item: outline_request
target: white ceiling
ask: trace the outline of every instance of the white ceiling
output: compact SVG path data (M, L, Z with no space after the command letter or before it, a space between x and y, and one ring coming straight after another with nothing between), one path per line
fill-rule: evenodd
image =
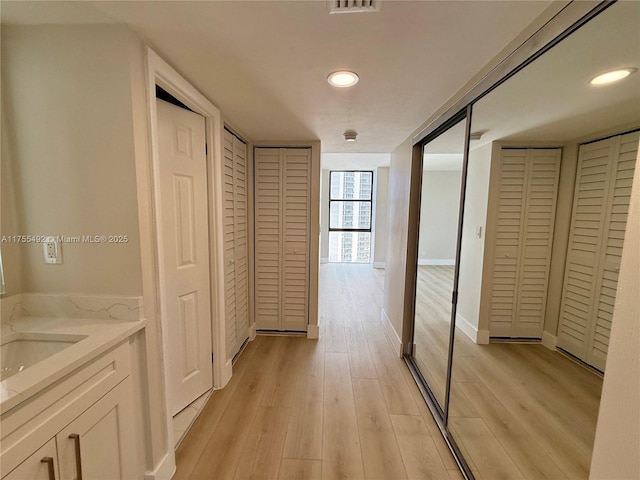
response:
M515 142L563 142L593 135L612 129L640 125L640 71L619 82L601 86L592 86L587 82L596 75L615 68L628 67L640 68L640 1L624 1L615 4L474 105L471 131L486 131L480 141L471 141L472 149L497 139Z
M325 1L279 1L123 2L13 2L2 0L2 22L12 24L127 22L151 46L220 108L229 122L254 140L290 140L321 139L323 152L391 152L549 5L551 1L384 1L381 13L329 15ZM352 69L360 75L360 83L352 89L335 89L326 83L326 74L339 69ZM357 142L348 145L341 134L348 129L355 129L359 134Z

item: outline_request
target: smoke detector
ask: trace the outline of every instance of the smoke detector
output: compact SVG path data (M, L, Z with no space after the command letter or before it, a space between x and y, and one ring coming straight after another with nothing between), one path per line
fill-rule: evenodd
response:
M327 3L330 14L343 13L354 13L377 12L381 12L381 0L328 0Z
M358 133L353 130L348 130L344 132L344 134L345 140L348 142L355 142L356 140L357 134Z

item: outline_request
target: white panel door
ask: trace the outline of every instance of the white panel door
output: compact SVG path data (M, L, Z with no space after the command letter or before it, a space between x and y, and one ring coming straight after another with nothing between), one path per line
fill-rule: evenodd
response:
M159 142L159 172L160 219L161 296L170 345L166 360L169 377L168 389L171 414L174 415L212 387L212 367L209 256L207 173L205 146L205 119L199 115L157 99Z

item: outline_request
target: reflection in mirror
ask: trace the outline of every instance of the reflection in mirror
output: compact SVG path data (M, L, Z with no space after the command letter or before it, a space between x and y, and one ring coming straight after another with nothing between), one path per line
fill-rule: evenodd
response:
M462 120L443 134L424 146L420 217L418 237L418 257L414 327L414 360L439 404L444 410L450 331L455 257L458 231L459 203L465 136L466 120Z
M452 370L448 428L466 460L478 478L588 478L606 356L615 295L640 128L640 74L635 73L618 82L595 87L588 82L596 75L619 67L640 67L640 3L618 2L475 104L471 132L482 132L481 140L471 140L460 269L459 301Z

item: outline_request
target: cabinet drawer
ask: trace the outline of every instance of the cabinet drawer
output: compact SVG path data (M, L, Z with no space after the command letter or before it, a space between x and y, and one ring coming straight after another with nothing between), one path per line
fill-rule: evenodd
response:
M0 471L5 472L11 471L24 460L25 456L36 450L79 415L98 400L130 374L130 348L127 340L73 372L44 390L5 413L1 417L2 452L0 458Z
M54 478L59 478L58 469L58 463L55 439L52 438L43 446L25 460L13 470L1 479L4 480L52 480L49 470L49 465L42 460L48 458L53 464L54 474Z

